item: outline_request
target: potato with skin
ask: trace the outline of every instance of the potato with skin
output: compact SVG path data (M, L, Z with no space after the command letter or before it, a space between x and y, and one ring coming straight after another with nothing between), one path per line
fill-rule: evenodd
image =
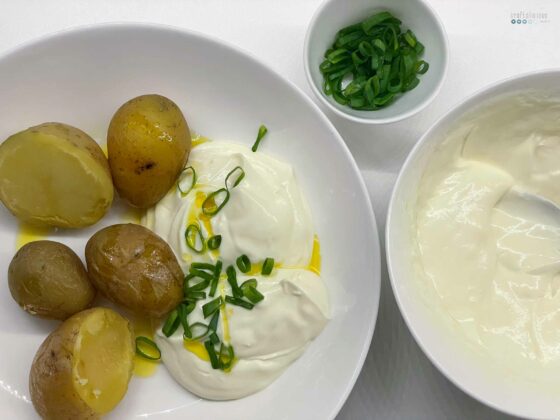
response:
M111 309L96 307L79 313L69 318L47 337L38 350L32 364L29 380L31 400L38 414L45 420L75 420L96 419L110 411L119 403L126 393L133 369L135 348L134 337L130 324L127 320Z
M54 241L43 240L29 243L22 247L15 255L8 268L8 283L11 294L15 301L27 312L40 317L63 320L76 313L88 308L95 297L96 292L89 280L86 270L81 260L70 248L65 245Z
M121 197L134 207L145 208L153 206L165 195L174 184L184 167L191 149L191 138L188 125L179 107L166 97L152 94L137 97L127 102L118 109L110 123L107 140L109 162L115 186Z
M86 261L89 275L94 287L110 300L130 310L137 315L153 317L162 317L176 307L183 299L183 273L172 250L166 242L147 228L134 224L119 224L104 228L91 237L86 246Z
M0 145L0 199L4 204L18 219L37 225L70 228L77 228L92 225L104 216L112 203L114 191L108 162L101 148L89 135L74 127L60 123L44 123L12 135Z

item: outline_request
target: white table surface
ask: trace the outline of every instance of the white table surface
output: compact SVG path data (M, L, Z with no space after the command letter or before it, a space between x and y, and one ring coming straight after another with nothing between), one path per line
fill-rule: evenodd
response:
M451 52L449 72L440 94L430 106L418 115L399 123L381 126L367 126L345 121L331 113L326 112L352 151L366 181L380 230L383 236L389 197L399 169L410 149L428 127L451 106L487 84L520 73L538 69L560 66L560 49L557 45L560 34L560 2L552 0L429 0L444 22L449 36ZM303 42L308 22L322 0L0 0L0 53L28 40L69 27L99 22L124 21L156 22L200 31L228 41L252 53L275 68L311 96L303 71ZM476 402L454 386L433 367L415 343L400 315L390 287L387 271L384 265L380 310L371 348L362 372L354 389L337 419L494 419L506 417ZM521 12L547 13L549 22L520 25L511 23L512 13Z

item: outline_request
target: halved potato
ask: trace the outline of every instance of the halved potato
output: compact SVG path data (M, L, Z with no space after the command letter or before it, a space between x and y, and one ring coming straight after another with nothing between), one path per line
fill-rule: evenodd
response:
M111 309L98 307L78 313L69 318L50 334L40 347L32 364L30 375L30 393L34 407L43 419L69 420L94 419L110 411L119 403L126 393L133 368L134 348L134 336L129 322Z
M108 162L99 145L83 131L65 124L57 123L45 123L12 135L0 145L0 199L11 212L21 220L40 225L75 228L92 225L105 215L112 202L114 192Z

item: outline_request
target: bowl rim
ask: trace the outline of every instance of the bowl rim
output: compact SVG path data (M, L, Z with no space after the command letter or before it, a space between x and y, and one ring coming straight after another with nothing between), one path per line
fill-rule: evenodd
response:
M447 75L449 64L449 40L443 22L432 6L426 0L415 0L416 2L421 3L437 23L435 30L440 33L444 45L443 52L443 65L441 75L435 88L422 102L415 107L405 112L390 117L378 118L368 118L352 115L336 107L328 100L320 89L316 86L311 75L309 59L310 43L311 34L314 30L324 11L328 5L340 0L324 0L315 11L308 25L304 41L303 57L304 69L307 81L316 97L326 106L336 114L351 121L366 124L384 124L398 122L414 115L426 108L435 98L439 94Z
M416 159L418 151L433 137L433 133L438 130L440 126L446 123L455 121L471 109L477 106L481 97L485 97L484 100L505 86L524 80L540 76L555 75L560 76L560 67L548 68L525 72L494 81L475 91L455 104L435 121L420 138L409 153L399 172L392 191L387 213L385 236L385 246L387 266L391 287L401 315L414 339L424 354L443 376L466 394L489 407L506 414L518 417L538 418L528 412L521 412L507 407L503 407L486 397L477 387L469 386L463 383L461 378L450 373L441 361L437 359L431 351L433 344L420 333L416 326L415 320L411 315L399 287L405 280L396 278L393 268L398 262L393 258L392 245L393 229L397 196L411 166Z
M375 246L371 251L375 260L381 261L381 252L380 235L374 210L364 179L358 166L346 143L333 124L310 97L292 81L282 75L270 65L251 52L217 36L211 35L200 31L169 24L138 21L124 21L120 20L85 24L73 25L26 40L8 48L0 53L0 62L29 48L58 39L88 32L114 30L149 30L159 32L161 31L180 34L184 36L195 37L231 50L243 57L289 86L311 109L331 133L339 144L345 157L348 161L357 181L355 187L365 199L365 208L366 216L369 221L369 236ZM361 372L370 348L377 323L381 290L381 264L373 269L370 274L373 283L373 290L377 297L371 304L371 318L364 339L360 354L356 361L346 386L331 410L329 418L334 419L345 404Z

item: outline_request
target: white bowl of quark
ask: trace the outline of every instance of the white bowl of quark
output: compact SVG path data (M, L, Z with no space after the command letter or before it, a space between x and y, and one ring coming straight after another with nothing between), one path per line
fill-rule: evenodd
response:
M380 289L380 251L375 220L365 185L350 153L337 131L315 104L294 85L255 58L233 46L202 34L165 26L126 23L96 25L60 32L20 46L0 57L0 138L46 121L61 121L81 128L101 143L105 143L109 122L116 109L130 98L155 92L170 98L183 110L191 129L214 140L253 145L259 124L267 125L266 152L290 163L310 206L322 251L322 275L327 285L331 306L331 318L323 331L308 347L305 353L266 389L248 397L231 401L211 401L198 398L176 383L162 365L151 378L132 378L126 397L106 418L118 419L144 417L152 419L210 418L215 419L327 419L335 417L356 381L369 348L376 320ZM51 321L37 319L22 311L13 300L4 281L0 289L0 341L4 344L0 350L0 418L36 419L28 391L29 368L38 346L57 324ZM53 238L70 246L82 257L87 239L101 227L123 221L114 207L105 218L93 227L79 230L61 230L53 234ZM18 221L0 205L0 267L6 270L16 248Z
M379 124L396 122L412 116L428 106L437 95L444 81L448 65L448 39L442 22L433 9L424 0L325 0L315 13L309 24L304 45L304 64L307 80L314 94L323 104L337 115L355 122L370 124ZM402 30L411 29L425 46L422 59L429 63L429 70L419 77L420 82L416 88L401 95L387 107L372 111L356 110L335 101L332 96L326 95L323 90L323 76L319 68L324 59L324 54L332 45L339 30L347 26L360 22L381 11L388 11L402 21Z
M525 285L514 277L490 281L481 296L470 301L475 305L479 301L488 312L481 312L470 318L456 315L451 301L444 299L448 289L437 288L438 271L430 271L437 263L438 254L430 261L426 260L426 242L422 242L419 220L421 203L431 211L432 219L449 217L437 207L439 199L453 189L456 178L437 178L436 167L444 162L434 157L455 140L462 142L461 157L466 151L472 160L472 142L490 124L496 124L494 137L478 143L477 155L484 156L478 164L509 165L513 173L525 171L510 164L525 152L529 183L545 182L558 175L555 164L560 168L558 129L550 129L560 124L560 70L548 70L519 76L496 83L480 91L456 106L434 124L417 143L402 167L389 206L386 235L388 268L394 293L403 317L417 342L435 366L449 379L464 391L485 404L512 415L533 418L560 418L560 372L557 358L558 348L557 315L560 311L553 275L549 283L543 280L533 288L527 286L547 269L554 269L560 258L552 248L552 266L548 260L541 270L533 270ZM524 262L514 255L517 247L532 247L523 240L496 245L498 264L503 265L502 258L509 257L508 269L519 270L516 261L540 265L539 258ZM464 277L462 271L471 269L474 261L465 256L479 251L478 245L470 250L466 247L456 254L454 273L449 276L451 282L456 278L474 282L481 279ZM548 211L558 211L546 201L527 201L528 196L521 195L520 208L546 216ZM547 356L543 358L511 350L524 343L524 339L540 345ZM439 179L448 179L439 196L428 202L424 193L426 185ZM548 223L555 224L554 218L548 217L539 228L528 233L526 241L550 238L537 233L543 231ZM446 259L450 251L460 246L455 240L440 243L439 260ZM513 319L519 319L519 332L527 326L535 333L533 337L510 334L517 326L504 327ZM470 201L473 196L465 190L454 199L463 199L463 216L471 211ZM495 154L497 142L512 142L501 156ZM551 168L549 176L530 176L543 170L541 164ZM515 119L491 118L508 112L517 112ZM503 194L494 208L513 202ZM513 287L524 286L521 297L507 301L506 296L521 296ZM491 219L490 230L499 228L500 219ZM538 313L533 324L523 313ZM532 107L543 106L544 114L535 113ZM460 232L447 234L462 242ZM543 287L543 295L532 295L539 287ZM484 299L491 294L494 300L489 305ZM472 182L467 187L468 191L476 191ZM494 323L495 328L489 328L482 323ZM459 221L453 216L447 222L454 223ZM465 326L474 324L474 328L467 330ZM549 321L554 328L544 327ZM489 263L489 269L493 271L494 263ZM505 232L511 235L517 228ZM448 263L449 274L454 271ZM463 218L466 225L471 219ZM537 299L532 307L531 299ZM509 133L502 137L501 131ZM463 161L462 165L474 163Z

